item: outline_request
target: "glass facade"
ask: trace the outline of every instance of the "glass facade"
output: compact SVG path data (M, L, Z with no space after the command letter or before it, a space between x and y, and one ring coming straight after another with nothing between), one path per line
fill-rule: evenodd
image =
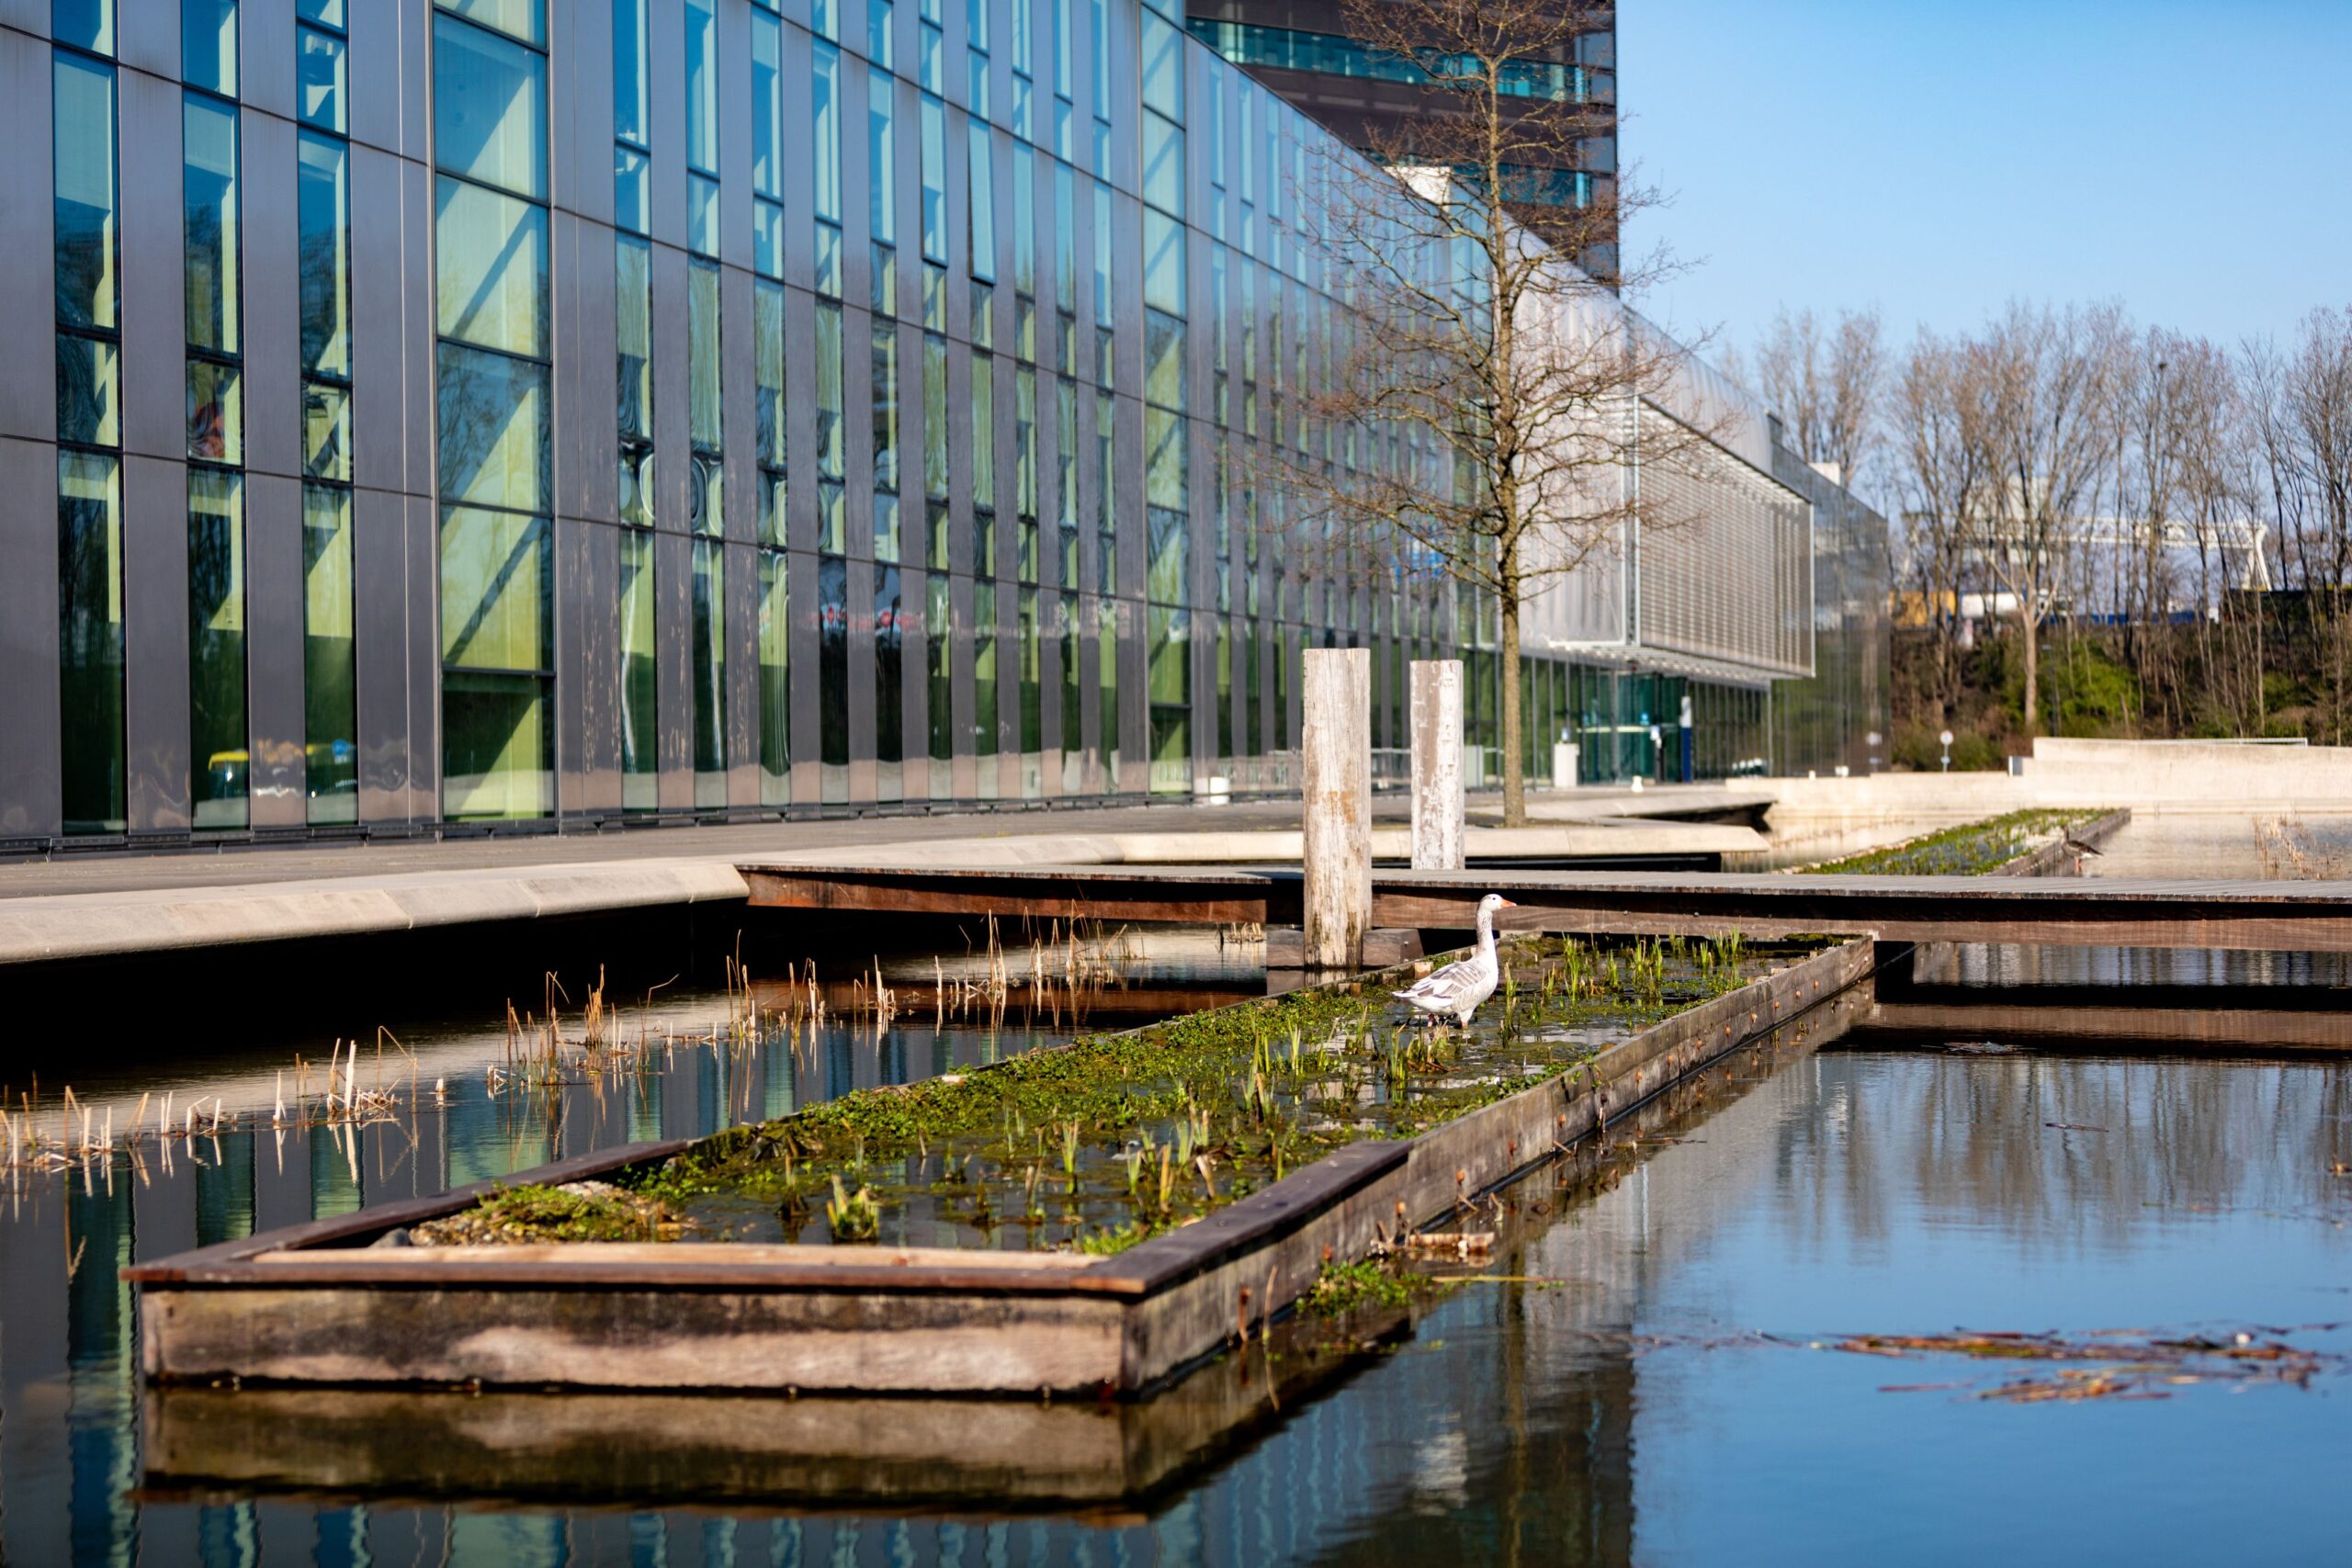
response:
M1296 787L1296 664L1308 646L1374 648L1377 744L1402 748L1405 661L1455 651L1474 660L1473 732L1494 731L1492 617L1408 577L1382 582L1285 533L1284 498L1260 484L1271 446L1348 466L1372 446L1298 417L1297 400L1343 337L1299 177L1324 132L1229 61L1351 74L1330 39L1198 20L1136 0L615 0L594 29L551 28L548 0L444 0L377 17L338 0L179 0L174 136L145 118L126 139L115 0L54 0L49 10L52 160L17 179L53 214L56 515L58 732L0 739L51 759L59 786L35 833L134 836L744 816L882 804L1060 800ZM1601 720L1587 671L1557 660L1530 665L1531 735ZM171 253L124 263L123 191L177 193ZM353 21L431 66L416 131L398 76L353 67ZM1529 87L1584 91L1582 58ZM175 604L169 638L141 635L158 604Z

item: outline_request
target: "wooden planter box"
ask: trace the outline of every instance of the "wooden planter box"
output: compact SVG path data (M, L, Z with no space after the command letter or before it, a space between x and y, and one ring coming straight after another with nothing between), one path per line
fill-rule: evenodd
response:
M368 1249L379 1235L469 1206L491 1183L277 1230L124 1269L141 1292L141 1366L156 1381L995 1394L1136 1394L1148 1390L1295 1301L1327 1260L1353 1261L1405 1226L1424 1226L1691 1073L1870 981L1872 942L1860 939L1823 952L1654 1026L1575 1070L1408 1140L1353 1144L1207 1217L1114 1256L861 1247L631 1243ZM667 1158L688 1144L630 1145L515 1174L509 1182L560 1183ZM1809 1026L1824 1040L1842 1031L1850 1008L1825 1010Z

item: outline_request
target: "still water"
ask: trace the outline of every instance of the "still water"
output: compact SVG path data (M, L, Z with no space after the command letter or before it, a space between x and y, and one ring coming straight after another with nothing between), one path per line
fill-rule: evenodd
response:
M2352 1402L2352 1069L2338 1062L2229 1062L1844 1048L1745 1065L1617 1132L1610 1155L1520 1185L1489 1275L1422 1309L1375 1347L1339 1356L1287 1344L1270 1402L1247 1359L1205 1371L1151 1415L908 1402L667 1402L514 1395L287 1396L246 1391L154 1401L136 1375L134 1300L114 1273L124 1262L633 1138L689 1134L862 1084L920 1076L1023 1041L926 1030L838 1038L813 1054L673 1052L666 1071L536 1106L454 1083L451 1105L345 1140L263 1131L182 1147L170 1169L16 1178L0 1204L0 1561L13 1563L988 1563L2128 1560L2313 1561L2341 1556ZM1893 1358L1828 1348L1848 1337L1959 1330L2277 1337L2326 1358L2312 1378L2144 1379L2141 1397L2022 1404L1982 1397L2020 1369L1943 1353ZM1124 1496L1083 1457L1013 1508L974 1504L973 1475L1036 1474L1108 1433L1109 1473L1144 1480ZM572 1423L589 1445L571 1473L505 1464L498 1435ZM368 1441L390 1426L440 1436L435 1451ZM764 1472L736 1458L782 1446L796 1457ZM1220 1428L1182 1424L1223 1399Z

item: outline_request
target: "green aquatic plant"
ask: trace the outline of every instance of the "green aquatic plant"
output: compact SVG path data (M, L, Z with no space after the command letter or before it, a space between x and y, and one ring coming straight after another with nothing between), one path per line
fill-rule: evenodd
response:
M2012 812L1986 819L1944 829L1898 844L1801 868L1804 874L1842 874L1977 875L1994 872L2057 833L2069 830L2106 814L2106 808L2037 808Z
M864 1243L875 1241L878 1234L880 1211L869 1189L861 1185L854 1193L847 1192L840 1175L831 1177L832 1196L826 1204L827 1221L835 1243Z

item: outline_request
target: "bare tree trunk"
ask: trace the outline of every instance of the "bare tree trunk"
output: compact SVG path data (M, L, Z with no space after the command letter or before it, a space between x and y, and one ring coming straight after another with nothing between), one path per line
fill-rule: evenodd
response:
M1515 562L1507 560L1500 570L1504 581L1512 586L1500 595L1501 741L1503 751L1503 826L1510 828L1526 827L1525 776L1522 755L1523 728L1520 699L1521 678L1519 576ZM1516 545L1505 547L1509 555L1516 556Z
M2020 599L2019 623L2024 665L2023 708L2023 739L2030 743L2036 735L2039 696L2039 643L2037 620L2032 604Z

